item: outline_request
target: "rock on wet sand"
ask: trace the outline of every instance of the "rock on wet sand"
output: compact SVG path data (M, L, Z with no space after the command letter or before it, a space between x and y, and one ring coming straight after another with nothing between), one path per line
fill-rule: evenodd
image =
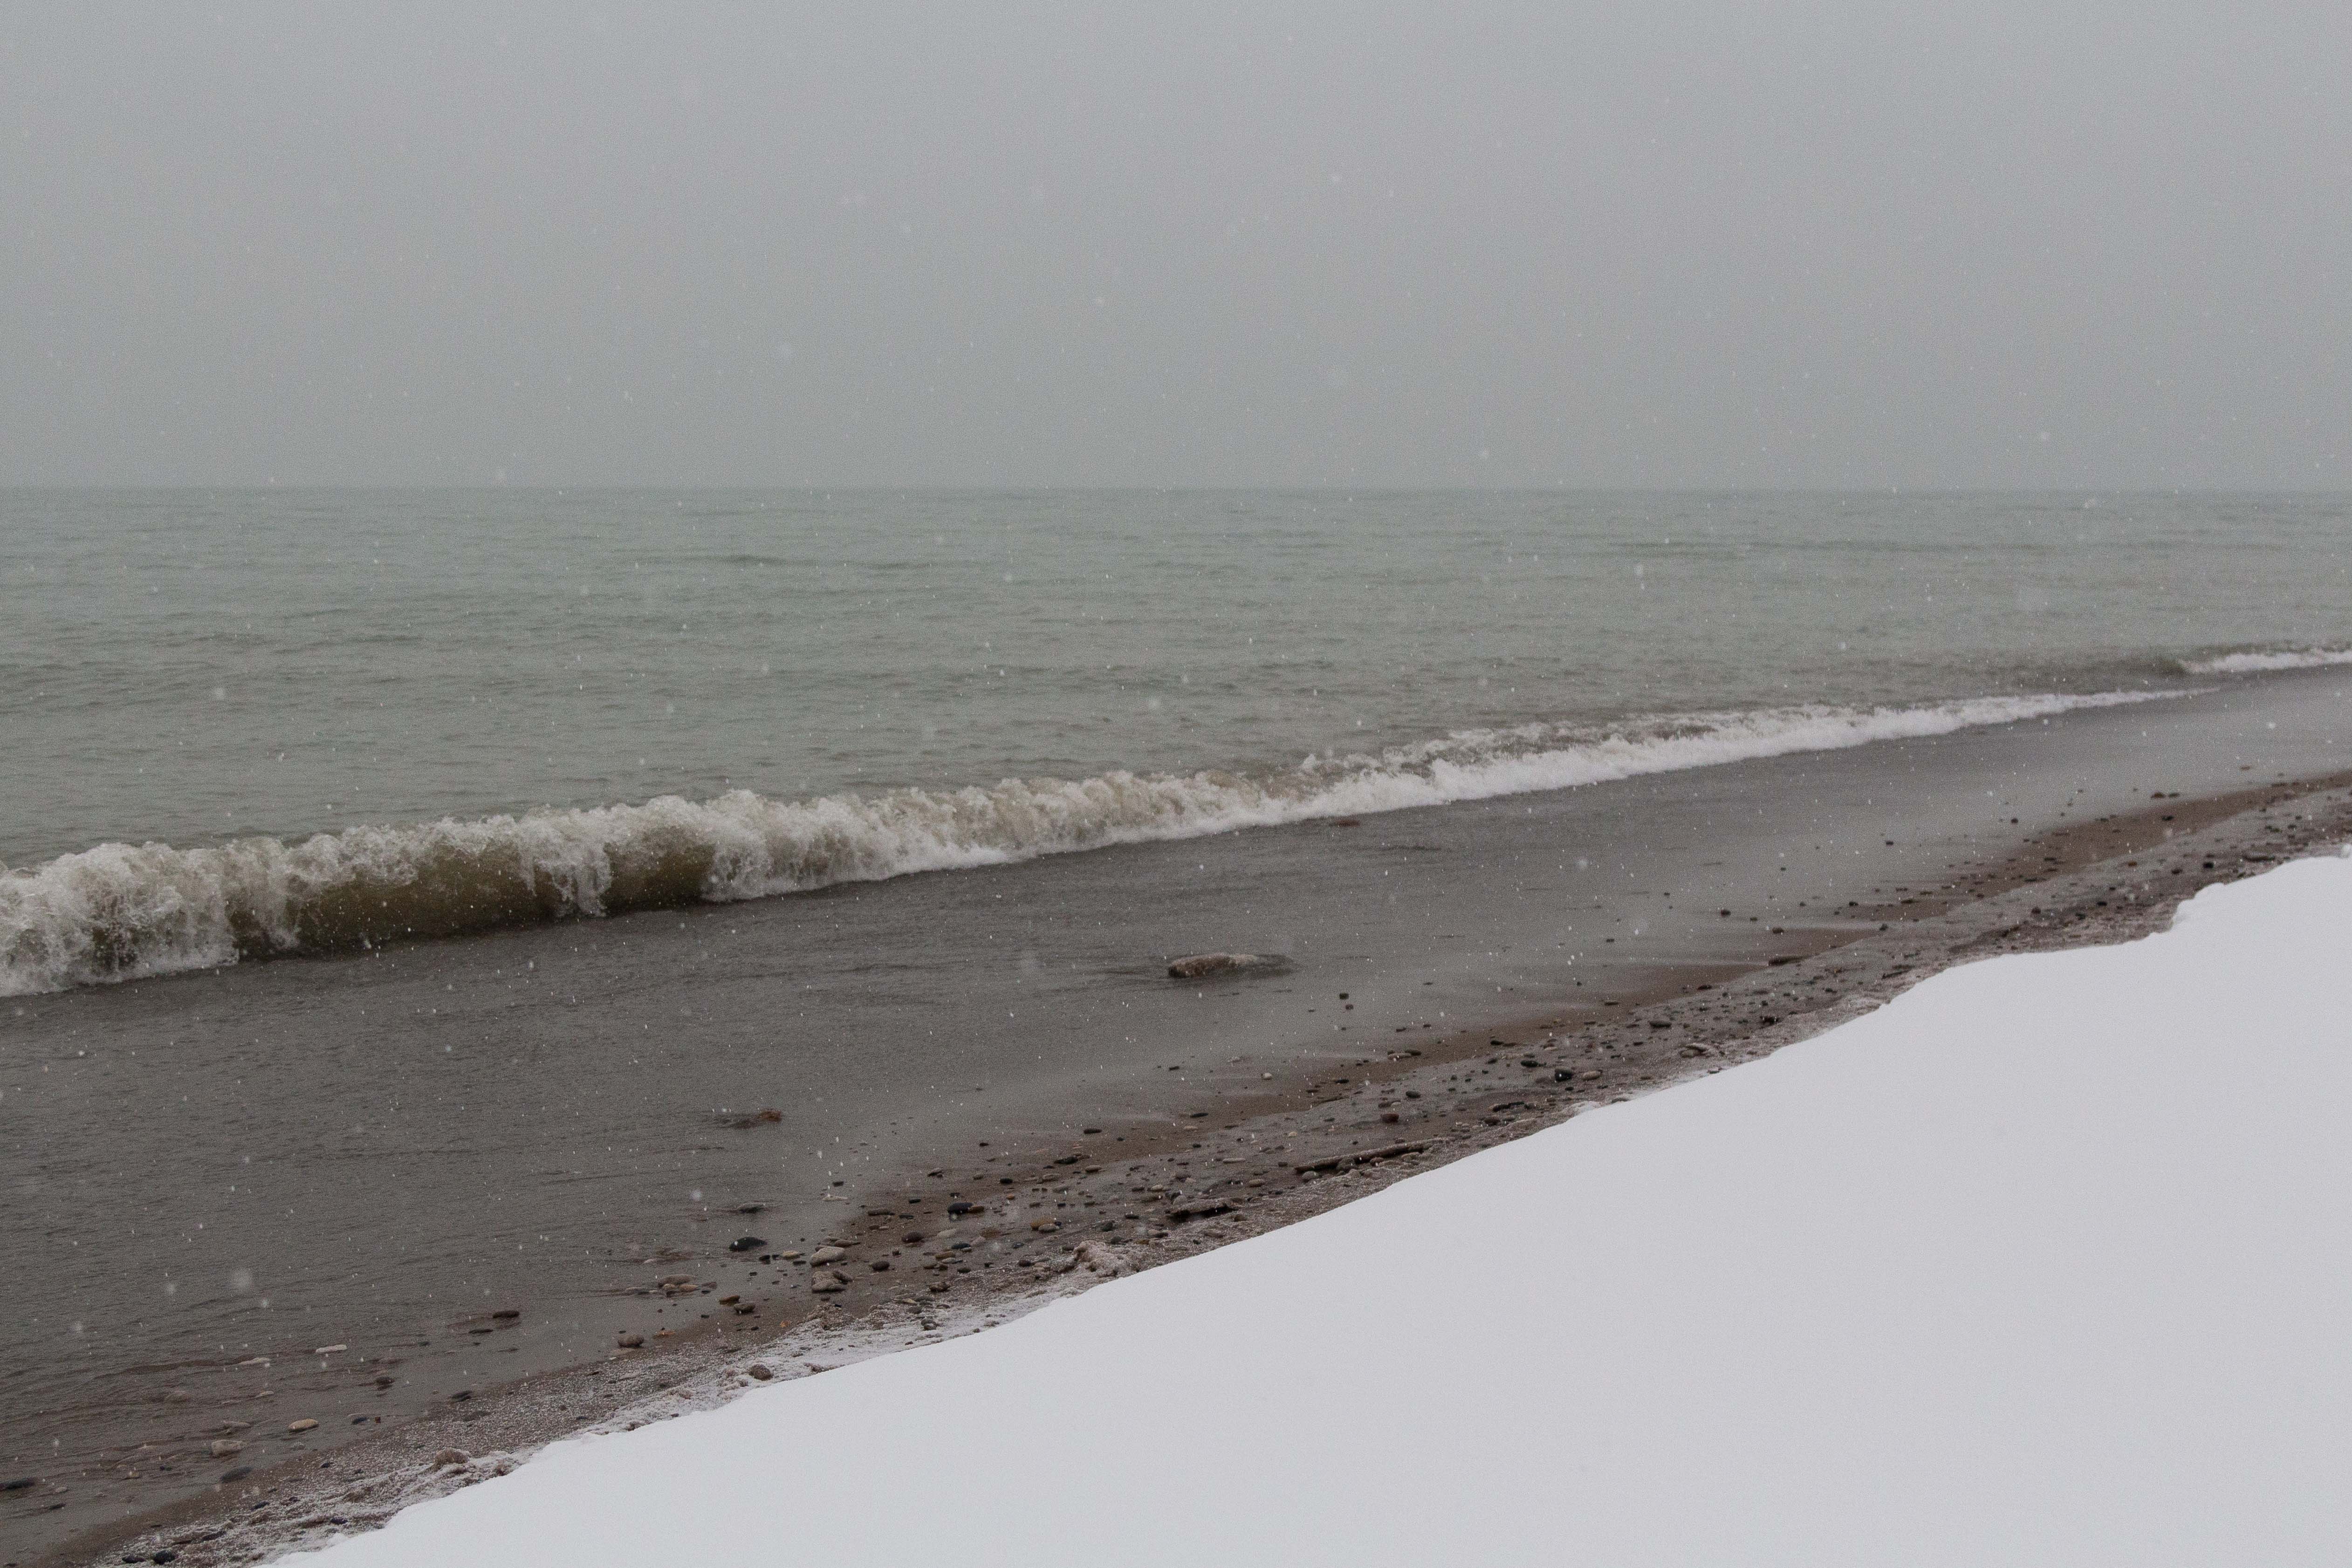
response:
M1180 957L1170 962L1168 972L1171 978L1187 979L1270 966L1275 961L1267 956L1244 953L1210 953Z

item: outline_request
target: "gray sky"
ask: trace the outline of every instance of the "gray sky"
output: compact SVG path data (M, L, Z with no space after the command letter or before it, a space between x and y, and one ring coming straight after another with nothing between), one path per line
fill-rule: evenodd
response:
M697 7L9 5L0 23L0 482L1802 486L2352 486L2352 5L1761 5Z

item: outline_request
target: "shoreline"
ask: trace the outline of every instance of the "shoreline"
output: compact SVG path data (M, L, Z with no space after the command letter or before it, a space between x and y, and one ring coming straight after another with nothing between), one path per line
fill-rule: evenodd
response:
M1528 795L1766 758L1839 750L2200 695L2204 687L1992 694L1865 707L1818 705L1470 731L1262 772L1108 773L944 788L901 786L793 800L736 789L711 800L654 799L174 843L109 841L0 871L0 894L14 895L19 936L0 956L0 997L51 995L88 986L132 984L288 958L336 959L451 939L489 937L578 920L694 910L1147 843L1168 843ZM169 907L161 922L125 915Z
M132 1555L205 1565L244 1563L379 1522L401 1507L501 1473L545 1443L708 1406L749 1385L751 1364L787 1378L993 1325L1093 1282L1239 1241L1608 1103L1767 1054L1881 1001L1938 970L1984 956L2124 941L2161 926L2181 897L2352 836L2352 772L2191 797L2153 797L2138 807L2027 836L1995 864L1784 936L1768 962L1694 962L1659 970L1646 988L1591 1002L1570 994L1512 1004L1469 1026L1398 1030L1373 1048L1322 1052L1319 1074L1202 1091L1193 1111L1154 1136L1131 1133L1117 1154L1082 1131L1037 1134L1035 1146L858 1192L824 1239L844 1247L842 1291L814 1296L806 1267L734 1261L695 1268L696 1288L660 1300L710 1305L772 1267L794 1281L765 1298L792 1316L788 1328L751 1326L762 1312L706 1318L607 1360L478 1389L461 1402L321 1454L305 1450L168 1507L89 1531L19 1563L51 1568ZM976 1202L987 1212L940 1228L946 1204Z

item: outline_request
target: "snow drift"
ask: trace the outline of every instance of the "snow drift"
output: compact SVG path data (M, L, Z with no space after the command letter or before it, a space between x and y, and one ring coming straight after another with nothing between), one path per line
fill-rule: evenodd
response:
M328 1551L329 1568L729 1562L1130 1563L2338 1563L2352 1560L2352 1144L2342 1129L2352 1085L2352 861L2335 858L2204 891L2168 933L2123 947L2000 958L1935 977L1885 1008L1763 1061L1582 1116L1294 1227L1095 1290L995 1331L760 1389L722 1409L621 1435L558 1444L510 1476L417 1508Z

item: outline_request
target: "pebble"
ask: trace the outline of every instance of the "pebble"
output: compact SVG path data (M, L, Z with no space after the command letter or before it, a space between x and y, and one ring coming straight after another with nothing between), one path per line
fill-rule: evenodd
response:
M349 1348L347 1344L340 1343L318 1347L311 1354L320 1355L347 1352Z
M819 1274L813 1278L811 1288L813 1291L819 1293L836 1293L845 1288L845 1281L832 1274Z
M810 1254L809 1262L814 1266L821 1266L836 1261L846 1256L846 1249L839 1246L828 1245L819 1248Z
M243 1442L234 1439L215 1439L210 1445L210 1457L220 1458L232 1456L241 1452L245 1446Z
M302 1433L317 1428L320 1424L315 1418L302 1418L289 1423L287 1429L289 1433Z
M754 1236L747 1235L739 1238L730 1243L728 1249L730 1252L739 1253L752 1251L767 1245L766 1239Z
M618 1348L632 1349L641 1348L645 1342L642 1333L622 1333L617 1340Z
M764 1364L756 1364L745 1369L746 1375L754 1380L763 1382L772 1380L774 1375L772 1369Z
M1050 1233L1059 1230L1060 1223L1058 1219L1049 1218L1034 1221L1030 1228L1034 1232L1044 1233Z

